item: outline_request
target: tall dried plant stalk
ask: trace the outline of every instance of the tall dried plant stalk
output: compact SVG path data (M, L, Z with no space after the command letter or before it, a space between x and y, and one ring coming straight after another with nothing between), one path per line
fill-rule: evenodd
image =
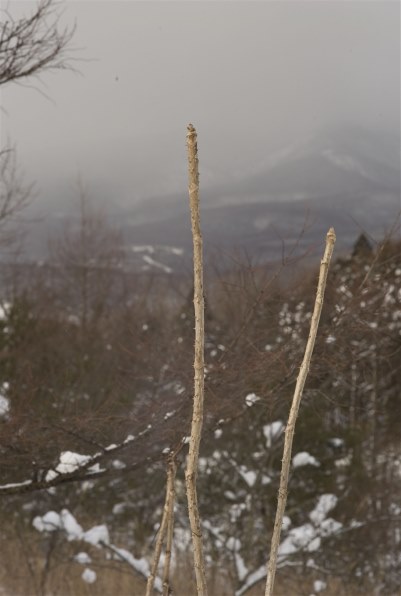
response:
M164 506L162 519L159 531L156 542L155 550L150 574L148 577L146 589L146 596L151 596L153 590L154 584L157 574L157 570L159 563L164 540L166 533L168 525L168 513L169 487L167 482L166 493L166 497Z
M173 541L174 521L175 487L175 481L177 468L176 457L182 447L180 443L175 450L170 452L168 459L167 471L166 492L162 518L160 527L156 542L155 551L150 574L147 581L146 596L151 596L153 589L164 541L166 537L166 549L163 573L163 595L168 596L170 588L170 568L172 545Z
M194 563L197 591L198 596L207 596L207 589L204 558L202 543L202 535L197 496L196 485L199 451L203 421L204 387L204 309L202 237L200 228L199 205L199 179L197 145L197 134L193 124L188 124L187 141L189 180L189 194L194 254L193 258L194 266L194 302L195 326L194 388L193 409L189 452L185 474L189 515L194 555Z
M314 309L311 321L310 331L302 364L298 376L285 433L285 438L277 508L276 513L269 560L267 568L267 576L265 596L272 596L277 564L277 559L284 513L286 507L288 484L293 438L300 404L305 383L308 373L317 333L323 303L328 271L335 244L336 237L334 229L330 228L326 236L326 245L324 255L321 261L320 270Z
M167 513L166 547L163 574L163 596L169 596L170 592L170 568L174 529L174 514L175 492L175 481L177 466L174 455L169 460L167 478L167 492L168 496Z

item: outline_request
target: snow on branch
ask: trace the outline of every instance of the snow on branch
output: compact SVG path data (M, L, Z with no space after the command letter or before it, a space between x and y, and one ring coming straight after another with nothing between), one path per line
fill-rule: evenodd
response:
M106 474L121 473L120 466L113 471L107 468L100 468L100 462L111 454L122 450L129 446L132 442L149 432L149 424L145 430L140 433L136 437L133 435L128 435L124 441L118 444L113 444L92 455L85 455L69 451L65 451L60 454L58 462L54 469L47 470L42 474L40 478L30 479L15 483L0 485L0 495L21 494L38 490L49 489L68 482L91 480L104 476ZM129 466L125 466L124 470L127 472L137 468L144 463L142 462ZM156 454L152 457L147 457L146 462L155 461L160 458L160 454Z

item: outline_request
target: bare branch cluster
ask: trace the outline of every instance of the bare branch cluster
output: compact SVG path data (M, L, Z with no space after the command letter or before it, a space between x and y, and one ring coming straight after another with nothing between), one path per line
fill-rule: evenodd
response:
M18 174L18 168L16 162L15 150L11 147L0 151L0 220L1 222L22 209L26 206L32 187L23 183Z
M39 75L44 69L65 69L69 67L65 51L70 42L76 27L67 27L61 28L59 24L60 15L53 0L41 0L33 13L28 17L14 19L8 10L3 10L4 19L0 26L0 85L13 81L17 81L33 75Z

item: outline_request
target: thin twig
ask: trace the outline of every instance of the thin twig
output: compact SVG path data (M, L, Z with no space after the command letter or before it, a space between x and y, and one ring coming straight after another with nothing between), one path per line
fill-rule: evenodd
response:
M169 596L170 592L170 568L174 529L174 515L175 493L175 480L177 467L174 455L169 459L168 470L167 490L169 495L167 515L168 519L166 537L166 547L163 574L163 596Z
M133 565L129 557L125 556L120 549L116 547L112 544L107 543L101 539L98 544L104 548L104 549L109 551L113 553L117 556L120 561L126 563L133 572L138 575L143 579L146 579L143 572L141 571ZM156 587L157 591L160 592L162 591Z
M164 538L166 534L168 522L167 510L168 498L168 487L167 485L166 496L162 519L159 531L156 542L154 556L151 568L150 575L148 576L145 596L151 596L153 590L154 584L155 579L157 574L157 570L161 554Z
M265 596L272 596L273 591L282 524L287 500L287 493L292 447L296 421L302 396L303 390L308 373L317 333L323 303L328 271L336 238L334 229L330 228L326 236L326 245L324 255L321 261L318 285L309 335L302 364L298 376L285 433L285 437L277 507L269 561L267 568L267 576Z
M169 457L167 472L166 493L165 502L163 510L162 520L156 542L155 551L150 574L147 581L146 596L151 596L153 589L161 554L163 543L167 533L167 540L166 555L163 578L163 594L165 583L168 587L169 579L170 560L172 540L173 522L172 520L174 509L175 492L174 487L176 471L176 466L175 459L176 453L173 452Z

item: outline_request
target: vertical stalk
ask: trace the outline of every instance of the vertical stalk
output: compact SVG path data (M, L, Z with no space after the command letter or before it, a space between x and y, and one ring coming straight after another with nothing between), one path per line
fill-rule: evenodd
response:
M321 261L320 270L314 309L311 321L310 331L302 363L297 380L292 403L286 428L278 499L275 521L271 544L270 556L267 569L267 576L265 596L272 596L276 571L278 550L280 542L281 531L287 498L287 493L292 447L296 421L302 396L303 390L308 373L317 333L323 303L328 271L336 238L334 229L330 228L326 236L326 245L324 255Z
M155 579L157 574L157 570L161 554L163 543L166 533L168 525L169 501L170 494L169 487L169 483L167 479L165 503L161 522L159 531L156 542L155 550L152 564L150 574L148 577L145 596L151 596L153 590Z
M177 466L175 460L175 456L172 456L169 460L168 467L167 480L168 502L168 515L167 513L168 520L166 534L166 544L165 559L163 573L163 596L169 596L170 592L170 568L174 528L174 514L175 492L175 481Z
M199 451L203 421L204 383L204 309L202 237L200 228L199 205L199 178L197 148L197 134L193 125L189 124L187 128L188 169L189 175L189 194L193 243L194 283L195 342L194 371L194 388L193 409L188 459L185 474L189 515L192 538L197 592L197 596L207 596L207 589L202 541L202 533L197 498L196 483Z
M164 504L162 519L156 543L154 556L150 574L147 581L146 596L151 596L155 580L157 573L157 569L160 559L163 543L166 536L166 549L163 573L163 594L168 596L169 592L170 570L171 555L173 538L174 520L175 488L175 483L177 467L176 457L182 447L181 441L177 448L170 453L168 458L165 503Z

